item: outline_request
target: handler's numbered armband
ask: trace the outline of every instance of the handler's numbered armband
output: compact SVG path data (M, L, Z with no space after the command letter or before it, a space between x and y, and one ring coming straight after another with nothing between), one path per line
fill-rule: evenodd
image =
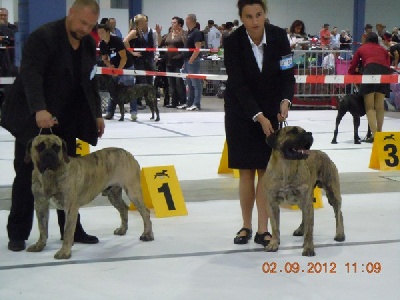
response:
M293 54L289 54L287 55L282 57L280 61L280 69L284 71L285 70L289 70L287 69L293 68Z

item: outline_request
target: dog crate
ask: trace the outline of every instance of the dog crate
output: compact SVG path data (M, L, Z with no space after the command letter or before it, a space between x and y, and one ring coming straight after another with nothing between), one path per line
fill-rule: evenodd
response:
M220 59L216 60L208 59L204 59L200 61L200 74L224 75L226 74L224 62L224 60ZM221 82L218 80L203 80L203 93L201 93L205 96L216 96Z

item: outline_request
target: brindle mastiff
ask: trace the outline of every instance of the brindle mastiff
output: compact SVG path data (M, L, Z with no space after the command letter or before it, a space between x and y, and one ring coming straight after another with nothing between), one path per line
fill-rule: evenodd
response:
M124 121L124 113L125 115L124 104L130 103L133 99L144 98L147 106L149 107L152 114L150 120L160 121L159 111L158 107L157 96L157 90L155 86L150 84L135 84L131 86L127 86L119 84L109 75L97 75L98 77L99 86L104 90L108 90L114 105L118 105L120 110L121 116L120 121Z
M89 203L104 190L109 187L107 194L110 202L120 212L121 226L113 232L117 235L125 235L128 228L128 206L122 199L121 189L125 190L129 198L143 218L144 226L144 231L140 238L143 242L154 240L149 211L145 206L143 200L140 179L140 166L133 156L128 152L119 148L106 148L81 157L73 158L68 156L65 142L57 136L52 135L40 135L30 141L27 151L26 162L32 161L34 166L32 177L32 190L34 197L36 213L38 220L40 236L36 244L26 250L32 252L41 252L46 245L48 235L49 201L52 197L57 208L65 211L66 221L62 248L55 255L55 259L67 259L71 257L71 251L77 219L78 211L80 207Z
M317 150L309 150L313 142L312 133L306 131L300 127L287 126L272 134L267 139L267 143L272 147L272 153L263 180L264 185L268 202L268 210L272 231L272 238L269 244L266 248L266 251L273 252L277 251L280 243L280 229L279 231L280 213L279 204L283 203L287 203L291 205L298 205L302 212L302 221L298 229L294 231L293 236L304 236L303 256L315 256L313 240L314 212L313 207L313 192L315 185L324 189L330 205L333 207L336 220L336 233L334 240L344 242L345 238L341 208L341 197L338 171L335 165L324 152Z

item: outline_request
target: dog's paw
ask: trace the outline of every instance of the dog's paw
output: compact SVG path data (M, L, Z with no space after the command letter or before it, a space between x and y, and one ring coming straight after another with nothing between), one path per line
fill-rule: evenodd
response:
M125 120L121 118L117 121L119 121L123 122Z
M299 228L297 229L293 232L293 236L303 236L304 234L303 230Z
M114 232L114 235L118 235L122 236L126 234L127 230L127 228L125 228L119 227L121 228L117 228Z
M333 140L332 139L331 144L337 144L339 143L335 140Z
M344 233L342 234L337 234L334 238L334 240L338 242L342 242L345 241L345 235Z
M44 249L45 245L45 244L37 242L37 243L29 247L28 247L26 251L29 252L40 252Z
M306 256L308 257L315 256L316 254L314 250L314 248L308 247L307 247L303 249L302 256Z
M62 249L60 249L54 256L55 259L67 259L71 258L71 251L66 251Z
M156 122L160 121L160 118L158 116L155 120Z
M153 241L154 239L153 233L152 232L150 233L144 233L140 236L140 240L143 241Z
M271 240L269 244L265 247L265 251L268 252L274 252L278 251L279 246L279 242L276 240Z

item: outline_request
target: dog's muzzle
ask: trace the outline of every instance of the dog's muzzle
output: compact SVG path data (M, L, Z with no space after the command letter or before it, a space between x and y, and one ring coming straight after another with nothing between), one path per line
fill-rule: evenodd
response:
M53 150L49 149L46 149L41 152L39 156L40 160L38 164L38 168L41 174L42 173L43 173L47 170L55 170L58 168L59 164L58 154Z
M305 132L305 133L299 136L299 138L294 141L290 141L284 144L283 150L283 154L285 158L285 159L294 160L298 160L305 159L309 156L309 151L313 143L313 139L312 134L311 132Z

